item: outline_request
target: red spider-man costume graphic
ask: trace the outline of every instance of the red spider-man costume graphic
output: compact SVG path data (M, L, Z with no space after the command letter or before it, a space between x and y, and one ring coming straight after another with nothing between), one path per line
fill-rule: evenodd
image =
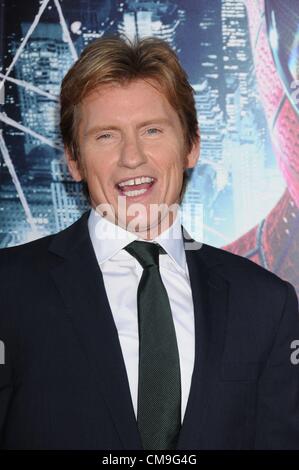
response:
M227 245L222 248L250 259L282 277L292 283L299 294L299 117L285 93L282 82L276 69L268 42L264 6L264 0L245 0L247 11L257 80L261 98L273 142L273 148L279 165L287 184L287 188L277 204L268 215L256 226L237 240Z

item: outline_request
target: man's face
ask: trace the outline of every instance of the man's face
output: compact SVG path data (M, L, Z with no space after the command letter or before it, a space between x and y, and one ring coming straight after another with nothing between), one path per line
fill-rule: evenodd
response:
M92 206L102 214L101 205L109 205L116 219L112 219L108 212L106 218L130 231L135 231L141 239L153 238L170 226L176 214L168 211L172 204L179 204L179 197L182 186L184 169L193 167L196 163L199 155L199 141L194 145L190 153L186 155L182 127L178 116L163 94L148 81L138 80L124 84L105 85L100 87L85 98L81 104L79 128L79 148L82 165L81 170L68 154L68 162L70 171L75 180L79 181L84 178L88 185ZM155 210L159 204L165 204L162 214ZM119 183L135 183L120 187ZM145 177L145 179L135 181L135 178Z

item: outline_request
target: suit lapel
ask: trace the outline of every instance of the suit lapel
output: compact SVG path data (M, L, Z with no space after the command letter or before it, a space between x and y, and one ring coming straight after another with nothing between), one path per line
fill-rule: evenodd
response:
M117 331L110 308L104 285L102 274L97 262L89 236L87 222L89 212L83 215L77 222L67 229L55 236L49 250L64 258L52 270L52 276L65 303L66 311L72 322L79 341L89 361L99 385L99 391L102 395L110 411L112 419L125 449L142 449L129 388L128 380Z
M225 329L227 317L228 282L216 272L215 267L221 263L213 248L203 244L198 250L186 250L186 257L190 278L194 308L195 334L195 359L190 391L184 418L177 446L177 450L190 449L201 449L207 420L208 402L221 359L225 335Z
M64 301L66 312L72 322L79 341L89 361L99 385L99 389L110 411L113 422L125 449L142 449L141 439L138 430L132 403L127 375L117 331L106 293L102 274L97 262L88 231L89 210L73 225L53 237L49 250L56 255L51 272L55 283ZM190 449L197 449L203 439L208 401L223 345L227 311L228 283L213 268L220 263L211 246L198 244L202 247L196 250L186 250L186 258L188 266L194 307L195 331L195 362L187 406L177 446L177 450ZM185 242L195 241L182 229Z

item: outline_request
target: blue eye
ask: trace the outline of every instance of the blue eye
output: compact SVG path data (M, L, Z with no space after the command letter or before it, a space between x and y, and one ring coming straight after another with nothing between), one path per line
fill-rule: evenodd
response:
M160 130L156 128L151 128L146 131L151 135L154 135L160 132Z
M111 136L111 134L107 133L103 134L102 134L96 137L96 140L102 139L105 140L109 139Z

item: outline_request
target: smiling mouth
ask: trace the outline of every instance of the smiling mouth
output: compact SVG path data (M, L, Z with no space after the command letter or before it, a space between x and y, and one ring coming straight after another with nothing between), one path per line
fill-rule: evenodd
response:
M117 188L119 194L128 198L132 199L141 198L148 195L151 191L153 187L156 182L156 180L151 181L153 182L147 183L149 182L133 185L129 185L120 187L117 183L116 186L116 190Z

